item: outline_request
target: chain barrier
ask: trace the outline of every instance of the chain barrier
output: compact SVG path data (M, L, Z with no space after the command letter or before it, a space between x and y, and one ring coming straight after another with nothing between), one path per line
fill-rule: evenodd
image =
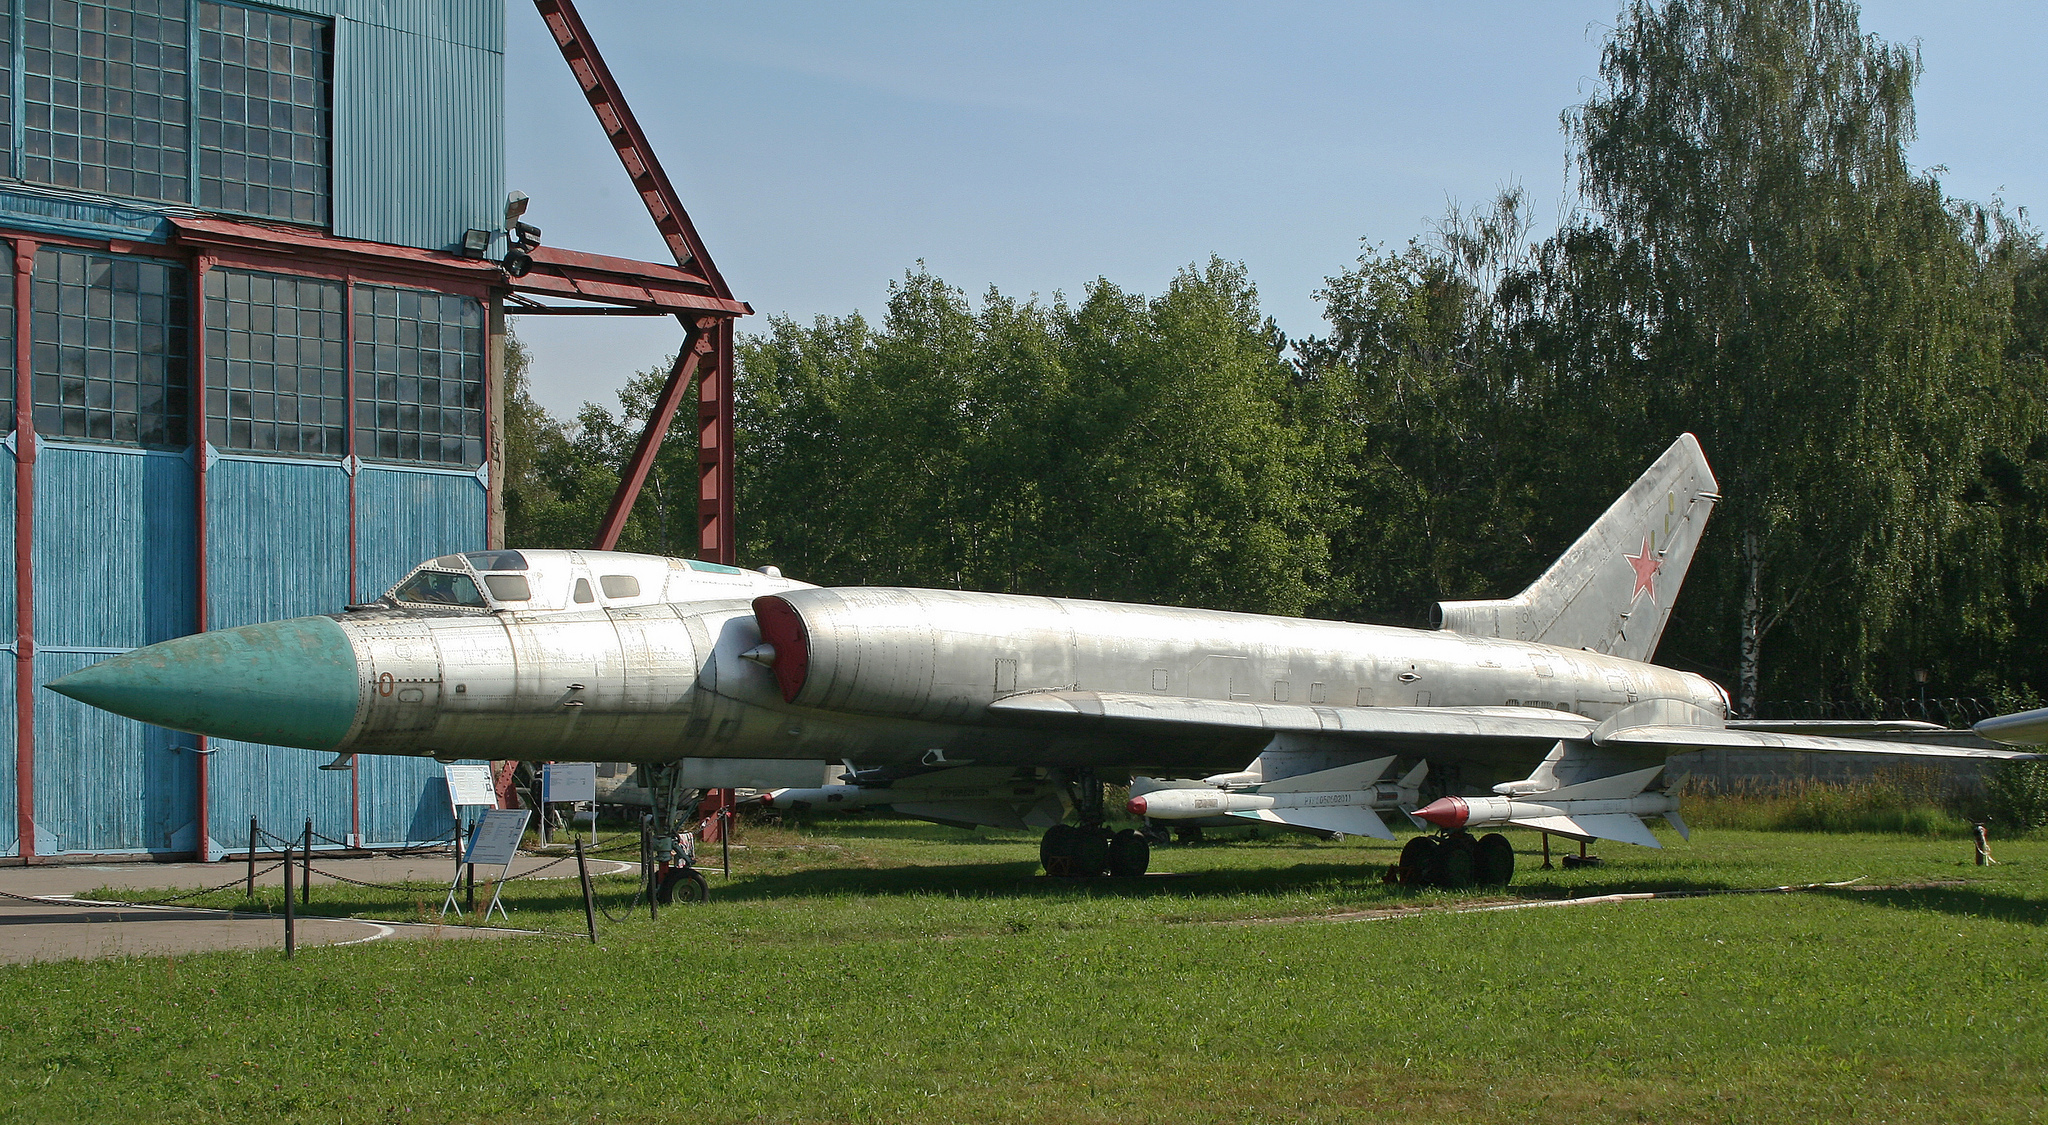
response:
M76 901L38 896L26 896L0 891L0 898L46 905L76 905L82 907L103 905L124 906L146 906L165 905L192 900L242 884L249 878L245 873L230 881L214 887L180 893L162 898L140 899ZM255 873L259 878L284 866L281 861Z
M415 843L396 849L370 849L328 836L316 830L312 833L316 839L343 849L358 850L375 850L380 856L403 857L422 854L451 846L456 842L453 835ZM303 835L288 837L282 836L258 825L257 830L260 836L276 843L281 846L299 850L303 849Z

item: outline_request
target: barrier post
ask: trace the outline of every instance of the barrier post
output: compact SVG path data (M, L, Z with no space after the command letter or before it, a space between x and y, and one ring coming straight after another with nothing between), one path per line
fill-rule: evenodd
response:
M310 890L312 874L311 857L314 832L312 818L307 818L304 828L304 846L302 852L303 863L302 870L302 904L310 905Z
M295 923L292 880L292 845L288 841L283 850L285 951L286 959L292 959L295 951Z
M465 910L472 915L474 914L475 886L475 864L465 864L464 874L465 884ZM473 844L478 825L473 822L469 830L470 839Z
M575 839L576 855L589 940L594 944L597 940L593 890L587 866L583 844L579 833Z
M245 896L252 899L256 866L256 854L259 842L259 828L257 818L252 816L250 822L250 828Z

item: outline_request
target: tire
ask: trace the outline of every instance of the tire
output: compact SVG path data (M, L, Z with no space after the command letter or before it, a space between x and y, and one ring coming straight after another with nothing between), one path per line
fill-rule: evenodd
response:
M1401 873L1401 882L1405 885L1415 887L1432 885L1435 855L1440 848L1440 842L1437 837L1429 835L1419 835L1410 839L1403 847L1398 865Z
M1074 875L1080 846L1079 834L1083 831L1074 825L1056 824L1046 829L1041 840L1041 865L1047 875L1066 877Z
M670 904L679 900L688 904L708 902L708 880L694 868L670 868L662 877L656 889L657 903Z
M1504 887L1511 883L1514 871L1515 858L1512 846L1506 837L1499 833L1489 833L1478 839L1476 853L1476 878L1481 885Z
M1136 829L1126 829L1116 833L1110 841L1107 860L1108 871L1113 877L1134 877L1144 875L1149 865L1150 841L1146 834Z
M1478 844L1468 833L1460 832L1444 839L1433 857L1434 865L1435 885L1450 888L1470 887L1477 879Z
M1097 827L1089 828L1085 827L1080 829L1079 845L1076 850L1074 875L1078 877L1095 877L1103 874L1108 870L1113 834L1107 828Z

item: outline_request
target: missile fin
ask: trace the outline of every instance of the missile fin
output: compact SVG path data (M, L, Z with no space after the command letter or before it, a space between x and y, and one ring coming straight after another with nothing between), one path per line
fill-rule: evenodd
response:
M1261 794L1323 792L1342 792L1367 789L1376 783L1396 759L1391 756L1380 758L1312 773L1292 776L1260 785L1249 791Z
M1663 814L1668 823L1680 834L1683 839L1689 841L1690 835L1689 829L1677 810L1674 809Z
M1615 799L1631 797L1645 790L1664 769L1659 765L1640 770L1591 780L1557 789L1530 794L1548 803L1566 800Z
M1418 789L1428 772L1428 763L1426 759L1419 762L1401 777L1397 784L1400 789Z
M1511 821L1514 826L1521 827L1557 835L1579 838L1593 838L1595 834L1569 816L1557 816L1517 818Z
M1652 848L1660 848L1661 844L1640 817L1625 813L1611 813L1571 818L1581 826L1586 833L1598 838L1630 843Z
M1318 831L1392 839L1392 833L1376 813L1362 806L1320 806L1311 808L1297 808L1233 811L1229 815L1281 824Z

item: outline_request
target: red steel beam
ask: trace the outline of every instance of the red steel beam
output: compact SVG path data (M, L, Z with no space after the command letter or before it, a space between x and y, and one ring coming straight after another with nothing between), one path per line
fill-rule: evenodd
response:
M13 424L16 445L14 455L15 502L14 537L16 619L15 624L15 760L17 855L28 863L36 854L34 820L34 776L35 718L33 538L35 434L33 411L31 348L32 273L38 243L23 238L12 243L13 264L15 399Z
M674 416L694 377L699 390L699 558L730 565L738 561L733 516L732 395L732 306L742 309L713 263L572 0L534 0L537 8L679 267L700 274L714 296L732 304L722 315L696 316L679 310L676 315L689 331L671 374L625 469L597 536L596 549L614 549Z
M718 295L729 298L732 294L703 247L694 227L571 0L535 0L536 6L679 266L700 272Z
M614 550L630 514L633 503L651 470L658 449L685 394L716 346L703 324L718 324L717 318L706 318L691 331L651 412L647 423L601 524L595 545L598 550ZM729 562L727 558L706 556L710 561Z

